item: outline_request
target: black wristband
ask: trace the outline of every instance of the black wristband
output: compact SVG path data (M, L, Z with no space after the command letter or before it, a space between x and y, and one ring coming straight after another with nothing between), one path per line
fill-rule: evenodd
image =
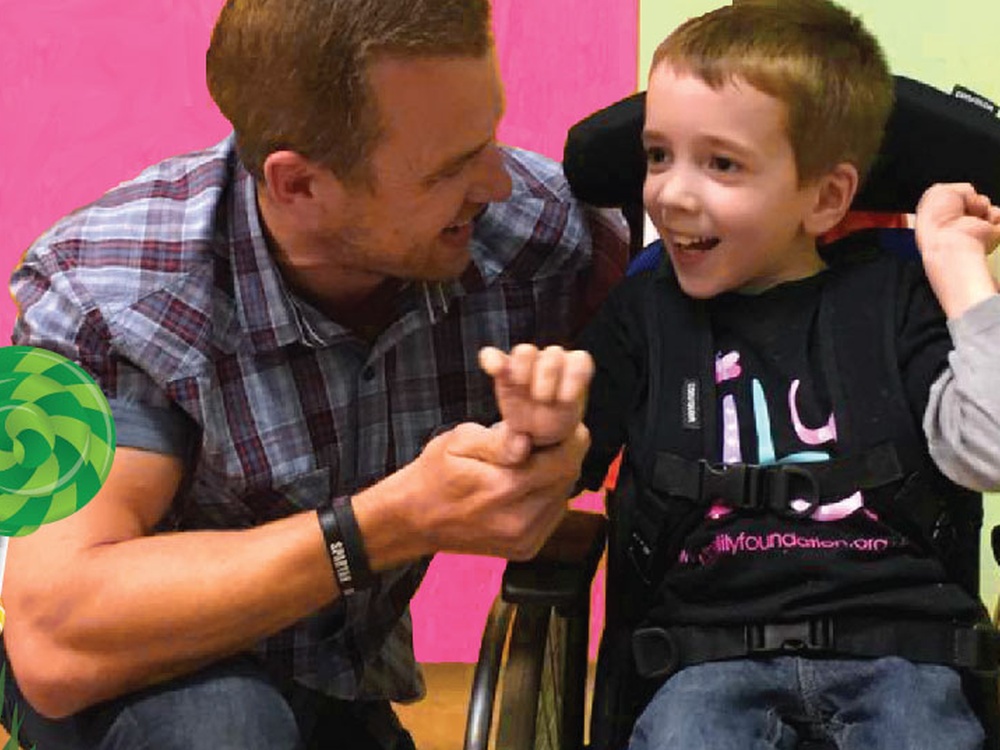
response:
M317 514L335 577L343 595L348 596L353 595L357 591L371 587L375 578L370 568L356 520L352 508L350 495L334 498L330 506L319 509Z

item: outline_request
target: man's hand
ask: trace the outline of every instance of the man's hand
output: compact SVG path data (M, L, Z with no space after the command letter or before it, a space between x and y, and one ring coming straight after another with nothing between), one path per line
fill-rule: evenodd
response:
M989 271L985 257L1000 243L1000 209L992 204L987 196L977 193L972 185L964 183L934 185L925 192L917 208L915 229L917 242L928 278L942 306L949 318L957 318L971 307L996 293L996 285Z
M502 419L514 432L528 435L534 447L543 447L559 443L571 435L581 420L584 412L589 385L594 371L593 360L586 351L567 351L557 345L540 350L530 343L516 346L509 355L494 347L486 347L479 352L480 366L494 379L496 396Z
M409 544L393 543L392 554L376 566L382 568L437 551L489 555L516 560L528 559L540 549L565 513L567 502L589 444L589 433L579 421L565 441L533 453L523 435L513 440L508 424L501 422L489 428L466 422L430 440L418 458L378 485L385 490L384 497L396 499L392 513L404 513L396 522L367 523L367 515L378 510L367 505L367 491L356 497L356 508L367 547L390 549L379 541L379 535L401 527L411 529Z

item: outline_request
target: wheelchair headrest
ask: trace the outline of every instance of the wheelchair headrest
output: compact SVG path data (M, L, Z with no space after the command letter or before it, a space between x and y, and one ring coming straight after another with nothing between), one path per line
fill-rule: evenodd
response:
M994 203L1000 203L1000 120L985 109L913 79L895 75L895 103L886 127L884 140L869 175L856 196L852 209L901 213L912 212L925 189L936 182L972 182L978 190L990 196ZM641 143L646 93L642 92L626 98L582 120L570 129L565 146L563 168L574 193L583 200L600 206L622 206L641 202L641 191L645 173L645 158Z

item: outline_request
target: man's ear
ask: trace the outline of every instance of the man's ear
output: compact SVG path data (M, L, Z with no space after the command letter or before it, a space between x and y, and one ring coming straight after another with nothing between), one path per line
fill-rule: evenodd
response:
M333 187L337 187L339 183L330 171L294 151L284 150L273 152L267 156L262 166L264 180L263 191L270 202L283 209L295 211L308 211L315 207L315 200Z
M814 195L813 203L804 220L804 227L807 233L813 236L822 235L837 225L848 211L859 186L859 176L857 168L852 163L842 162L816 180L813 187Z

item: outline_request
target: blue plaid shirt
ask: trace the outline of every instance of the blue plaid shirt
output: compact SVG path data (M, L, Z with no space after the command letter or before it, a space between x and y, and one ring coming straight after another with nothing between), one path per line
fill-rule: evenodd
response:
M32 246L11 279L20 312L12 339L17 344L46 347L81 363L103 388L114 410L119 444L192 457L190 478L160 526L165 530L247 528L327 503L331 497L363 489L412 460L435 427L458 421L493 422L497 416L491 384L476 365L477 352L483 345L566 342L586 296L579 291L589 269L615 267L602 260L624 254L623 236L603 217L572 200L558 164L533 154L507 148L505 158L514 183L510 200L492 206L476 221L470 266L460 279L443 283L410 283L396 297L397 318L371 345L318 312L288 289L269 253L256 206L254 181L236 158L232 137L209 150L163 161L55 225ZM426 561L383 574L375 588L343 600L261 643L259 649L274 674L339 697L409 699L423 694L422 680L413 655L408 603L426 569ZM592 265L594 242L606 249Z

